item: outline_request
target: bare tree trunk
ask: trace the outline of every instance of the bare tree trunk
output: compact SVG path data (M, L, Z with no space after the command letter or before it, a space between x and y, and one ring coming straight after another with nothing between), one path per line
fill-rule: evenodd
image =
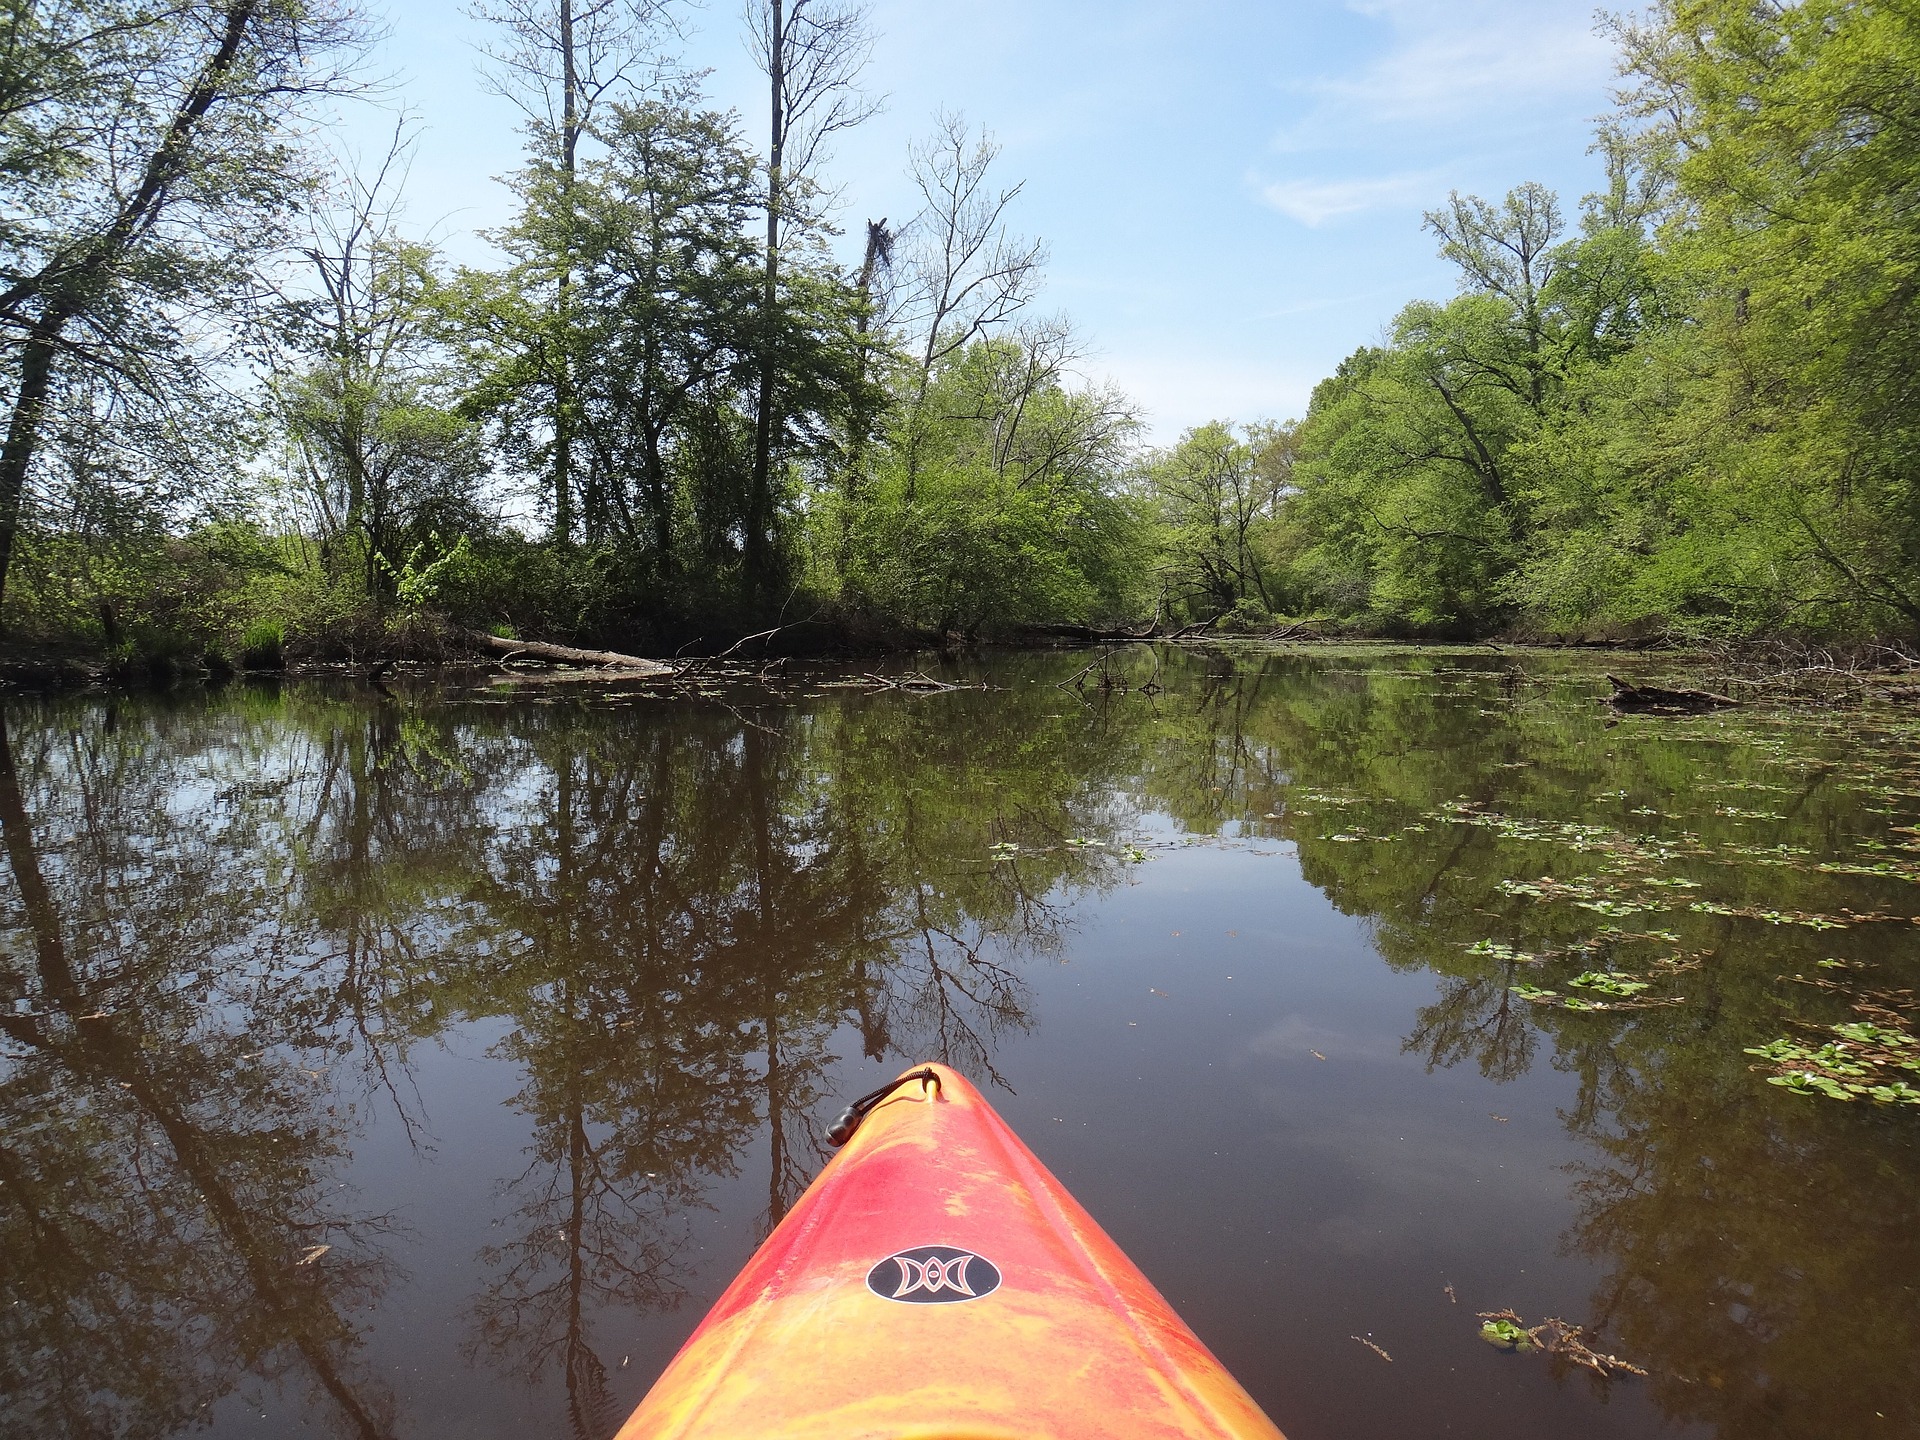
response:
M574 401L567 327L571 299L572 205L580 127L578 108L579 81L575 51L572 0L558 0L559 35L562 64L562 191L568 227L562 241L568 249L558 282L556 308L559 321L560 349L555 357L554 468L553 478L554 494L553 539L563 548L571 545L574 535L572 490L573 446L572 422Z
M772 470L775 429L777 307L784 175L786 29L784 0L771 0L767 70L770 89L770 118L765 257L762 302L762 327L754 460L745 516L745 561L750 592L758 595L768 579Z
M864 398L869 358L865 345L871 326L872 288L877 272L890 266L894 237L884 216L880 221L868 221L865 253L857 284L861 303L855 329L862 347L857 358L857 380L859 395L851 412L835 572L843 580L850 560L852 511L860 490L861 474L866 458L867 428L871 421Z
M4 595L21 515L25 484L36 448L46 400L51 385L56 338L66 319L65 315L45 317L28 338L23 350L19 383L4 445L0 447L0 597Z

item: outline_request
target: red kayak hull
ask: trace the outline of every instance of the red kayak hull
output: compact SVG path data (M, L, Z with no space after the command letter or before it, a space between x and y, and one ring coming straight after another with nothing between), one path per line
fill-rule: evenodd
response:
M619 1440L1074 1440L1127 1436L1147 1440L1279 1440L1279 1432L1138 1270L965 1079L949 1068L933 1066L937 1081L911 1080L876 1107L713 1307L619 1434Z

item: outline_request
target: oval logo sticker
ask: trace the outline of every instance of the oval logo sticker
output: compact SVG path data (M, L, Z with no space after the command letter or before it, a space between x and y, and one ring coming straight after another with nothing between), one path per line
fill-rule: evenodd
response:
M909 1303L953 1303L982 1298L1001 1286L1001 1271L984 1257L956 1247L936 1245L919 1247L895 1253L876 1263L866 1275L868 1289L883 1298Z

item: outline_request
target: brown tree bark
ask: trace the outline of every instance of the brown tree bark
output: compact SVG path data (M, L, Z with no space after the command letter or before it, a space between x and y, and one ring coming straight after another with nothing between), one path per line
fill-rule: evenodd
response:
M744 555L749 593L757 596L769 583L772 471L775 430L777 308L784 175L786 26L784 0L771 0L767 70L770 88L770 118L765 255L762 303L762 332L756 415L754 460L744 518Z
M545 642L504 638L478 631L468 631L468 635L476 644L501 655L526 655L557 662L634 670L644 674L673 674L674 667L658 661L617 652L589 650Z

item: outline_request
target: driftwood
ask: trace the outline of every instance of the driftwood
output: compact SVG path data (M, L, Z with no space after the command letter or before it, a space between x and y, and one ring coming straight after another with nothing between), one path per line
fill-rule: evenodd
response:
M503 638L479 631L469 631L469 636L477 644L505 658L524 656L552 662L625 670L647 675L665 675L673 673L673 667L657 661L616 652L587 650L544 642Z
M1111 662L1121 653L1116 649L1106 649L1067 679L1057 683L1056 688L1072 688L1084 698L1084 689L1092 672L1098 670L1097 689L1104 694L1128 693L1132 688L1124 677L1113 670ZM1139 691L1150 696L1159 693L1162 688L1158 681L1160 661L1158 652L1154 652L1154 671L1147 681L1138 687Z
M1795 640L1778 640L1755 645L1714 647L1718 652L1714 671L1730 691L1830 705L1857 703L1876 697L1911 703L1920 697L1920 659L1903 645L1876 644L1854 647L1817 647Z
M548 688L567 685L606 686L650 686L666 678L647 671L609 667L561 669L520 669L516 667L489 676L489 686L525 689L529 687Z
M1631 684L1609 674L1607 678L1614 688L1609 703L1617 709L1662 712L1693 712L1736 706L1739 702L1731 697L1711 691L1687 688L1677 689Z
M713 656L698 656L687 660L672 668L676 678L697 675L708 668L727 660L744 647L756 641L767 641L789 629L802 625L813 623L814 616L800 621L785 623L743 636Z
M983 690L988 687L983 683L957 684L938 680L919 672L897 676L890 676L867 671L854 686L874 691L897 691L919 694L942 693L964 690Z
M1132 629L1121 628L1105 629L1083 624L1056 623L1034 624L1023 627L1028 634L1087 642L1112 642L1116 643L1149 642L1162 639L1157 622L1150 622L1144 628Z
M1176 641L1183 640L1195 634L1209 630L1215 625L1220 617L1216 616L1211 619L1192 623L1185 626L1167 636L1167 640Z

